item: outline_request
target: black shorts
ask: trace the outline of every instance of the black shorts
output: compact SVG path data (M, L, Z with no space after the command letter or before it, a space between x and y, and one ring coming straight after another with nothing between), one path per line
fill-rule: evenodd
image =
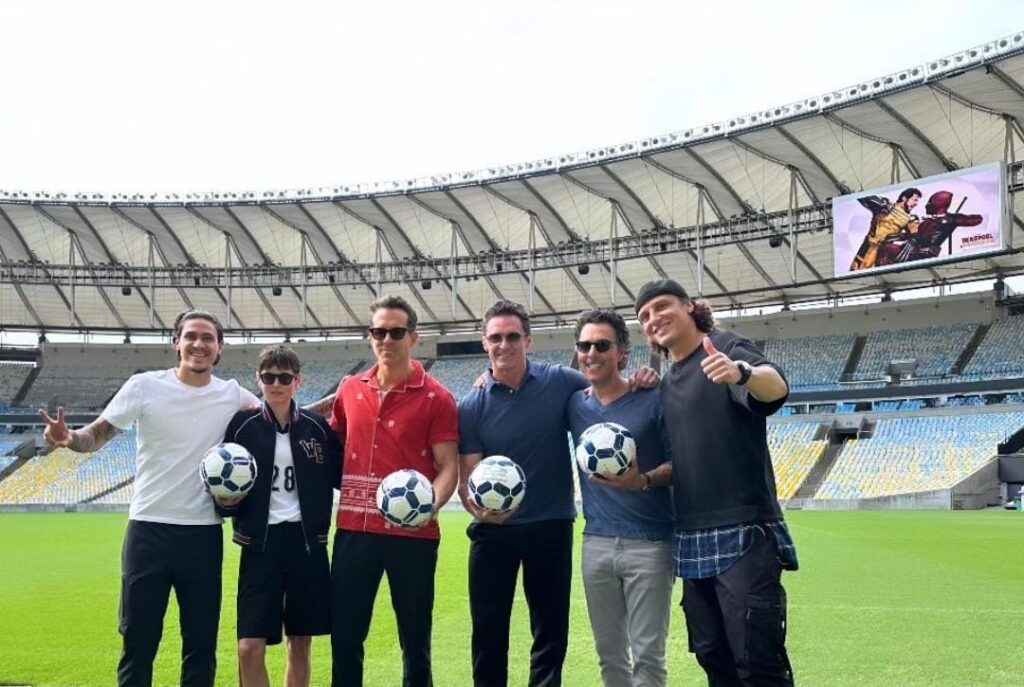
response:
M268 526L265 550L261 552L244 547L241 554L237 602L237 638L265 638L268 645L282 643L282 629L289 636L327 635L331 630L330 575L326 546L313 547L307 554L301 523L282 523Z

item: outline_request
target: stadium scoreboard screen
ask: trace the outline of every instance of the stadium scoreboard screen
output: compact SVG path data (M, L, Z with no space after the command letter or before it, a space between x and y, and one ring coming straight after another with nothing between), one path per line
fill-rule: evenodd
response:
M854 273L904 269L999 252L1005 250L1005 230L1007 226L1005 166L1000 163L993 163L834 198L832 204L834 276L841 277Z

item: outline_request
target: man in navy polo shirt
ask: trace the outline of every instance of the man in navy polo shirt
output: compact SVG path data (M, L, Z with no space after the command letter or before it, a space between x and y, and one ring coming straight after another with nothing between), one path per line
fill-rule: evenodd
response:
M469 599L473 625L472 640L473 679L476 686L505 686L508 681L509 624L518 572L522 566L524 591L529 606L533 639L529 681L530 686L558 686L567 647L574 508L571 463L568 448L566 406L571 395L589 384L582 374L568 367L527 361L527 353L531 344L529 317L521 304L500 300L485 312L483 342L491 363L483 387L475 389L459 403L460 498L475 518L467 532L471 540L469 563ZM524 499L517 510L499 514L477 508L468 495L467 477L483 456L507 455L525 471L527 486ZM653 371L646 371L635 383L651 387L658 381Z
M672 480L671 454L662 416L660 391L653 388L630 393L629 382L622 375L629 353L629 331L622 317L609 308L585 311L576 323L575 338L580 368L592 385L589 390L575 392L568 403L568 416L574 444L588 427L604 422L616 422L630 431L636 443L637 458L624 475L603 477L579 474L585 521L582 561L585 595L604 687L664 687L667 682L665 655L674 579L673 564L674 515L669 487Z

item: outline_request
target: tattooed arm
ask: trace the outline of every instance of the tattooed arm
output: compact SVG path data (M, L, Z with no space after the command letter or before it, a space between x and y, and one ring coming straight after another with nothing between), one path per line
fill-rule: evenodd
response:
M44 410L39 410L39 416L46 424L43 438L51 448L66 447L76 452L83 453L95 452L104 446L121 431L102 418L97 419L84 428L76 430L70 430L65 421L65 412L63 407L57 407L57 418L52 418Z

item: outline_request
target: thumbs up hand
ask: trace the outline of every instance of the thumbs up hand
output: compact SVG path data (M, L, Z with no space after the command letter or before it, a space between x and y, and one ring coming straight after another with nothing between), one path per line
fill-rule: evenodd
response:
M709 337L705 337L702 342L707 356L701 363L702 370L711 381L717 384L735 384L741 379L742 375L736 363L723 353L718 351Z

